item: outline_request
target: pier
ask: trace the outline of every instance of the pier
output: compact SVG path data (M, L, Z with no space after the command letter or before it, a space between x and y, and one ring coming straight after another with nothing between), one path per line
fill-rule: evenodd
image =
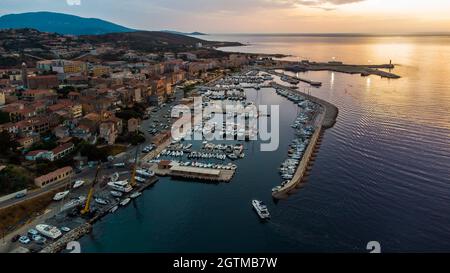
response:
M307 148L302 158L292 179L277 191L272 193L273 198L278 199L286 198L290 193L295 191L300 185L306 181L307 176L316 157L323 137L324 130L334 126L338 113L338 108L330 103L315 97L302 93L300 94L309 100L321 105L322 111L316 119L316 126L315 131L311 138ZM273 87L283 89L295 94L299 94L300 92L272 82Z

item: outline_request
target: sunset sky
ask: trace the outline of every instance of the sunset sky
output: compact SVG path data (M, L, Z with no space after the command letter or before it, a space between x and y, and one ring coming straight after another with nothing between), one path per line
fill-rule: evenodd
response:
M68 13L85 17L96 17L134 28L150 30L158 30L167 29L185 31L199 31L211 33L321 33L339 32L392 33L436 32L446 32L450 30L450 1L446 0L292 0L122 0L0 0L0 14L19 13L33 11L51 11Z

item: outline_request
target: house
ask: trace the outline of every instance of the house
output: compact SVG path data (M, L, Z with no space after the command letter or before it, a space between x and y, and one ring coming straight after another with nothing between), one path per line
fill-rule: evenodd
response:
M71 133L72 136L87 141L91 138L92 134L90 127L80 124L80 125L73 129Z
M50 151L46 150L34 150L36 151L31 151L25 155L26 160L33 161L35 161L39 159L45 159L51 161L52 161L53 155Z
M26 149L30 148L35 142L35 138L33 137L23 137L25 138L21 138L17 140L17 143L22 147Z
M61 145L57 147L51 151L52 155L52 157L51 161L58 160L62 158L71 153L75 149L75 145L73 143L69 142Z
M109 145L113 145L115 142L119 134L116 127L114 122L108 121L109 122L104 122L100 124L100 130L99 137L105 140Z

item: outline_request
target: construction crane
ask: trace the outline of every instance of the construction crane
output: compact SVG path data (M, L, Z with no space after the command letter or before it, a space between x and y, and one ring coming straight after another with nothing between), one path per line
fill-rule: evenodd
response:
M135 159L132 169L131 174L130 183L129 183L131 187L135 187L137 183L136 182L136 172L138 164L138 154L140 146L139 144L136 148Z
M94 179L89 190L88 194L84 208L80 211L81 215L84 215L90 212L90 207L94 192L96 183L97 183L99 171L100 171L100 163L97 167Z

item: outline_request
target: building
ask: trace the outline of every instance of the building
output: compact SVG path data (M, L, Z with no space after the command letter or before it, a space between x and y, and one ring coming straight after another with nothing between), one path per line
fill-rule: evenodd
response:
M68 166L42 176L35 178L34 182L36 186L42 188L55 183L68 179L68 181L70 181L73 174L73 168Z
M110 67L106 66L95 66L92 70L92 75L95 77L99 77L109 75L111 70Z
M53 157L51 152L47 150L33 150L35 151L31 151L25 155L26 160L33 161L40 160L38 159L43 159L51 161L52 157Z
M128 132L134 132L138 131L139 127L139 119L133 118L132 118L128 120Z
M5 105L6 101L6 97L5 92L1 92L0 90L0 106L1 106Z
M28 78L28 87L31 89L47 89L58 88L59 84L58 78L57 75L36 75L38 76L33 76Z
M75 149L75 145L73 143L69 142L61 145L57 147L51 151L52 157L50 160L51 161L59 160L60 159L71 153Z
M49 97L56 96L55 92L51 90L27 90L22 93L22 99L28 101L34 101L44 99Z
M115 142L119 134L114 122L109 122L111 121L107 122L104 122L100 124L100 127L99 132L100 130L99 136L100 138L105 140L109 145L113 145Z

